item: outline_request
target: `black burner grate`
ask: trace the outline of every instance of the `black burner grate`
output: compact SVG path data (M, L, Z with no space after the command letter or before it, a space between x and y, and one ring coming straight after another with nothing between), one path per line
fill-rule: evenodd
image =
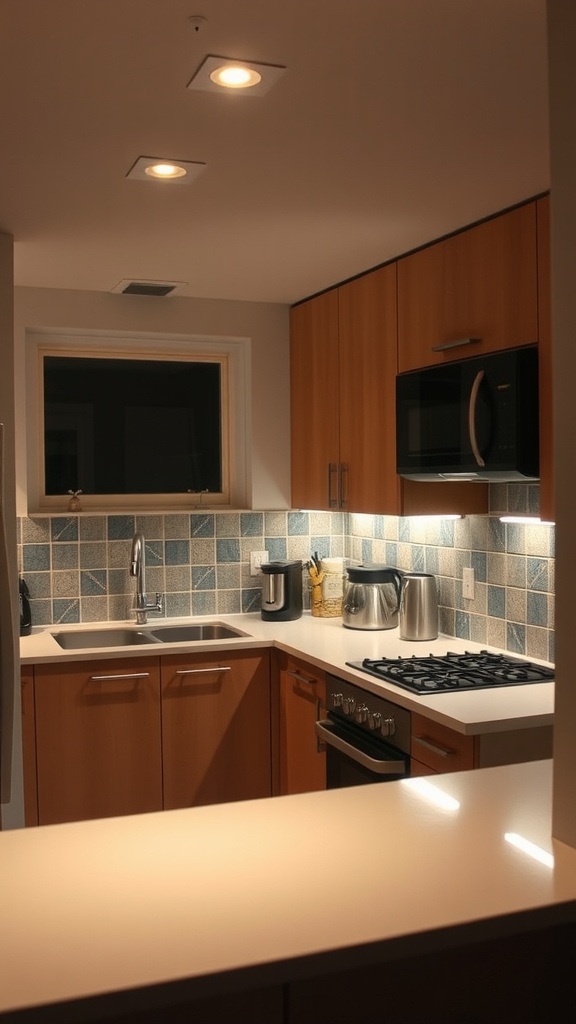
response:
M444 656L429 655L424 657L365 659L360 662L348 662L352 666L415 693L431 694L507 686L549 681L554 679L554 670L548 667L506 655L483 650L477 653L467 652L459 654L449 652Z

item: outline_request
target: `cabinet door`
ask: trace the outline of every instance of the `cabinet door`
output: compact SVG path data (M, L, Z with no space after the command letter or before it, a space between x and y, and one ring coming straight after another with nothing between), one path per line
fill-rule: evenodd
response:
M533 343L538 340L536 220L536 204L532 202L433 244L398 261L398 335L400 372L451 360ZM467 338L481 339L479 343L435 351L436 346L449 345Z
M279 727L280 791L282 795L321 790L326 789L326 753L317 738L315 724L325 706L326 692L324 673L309 664L286 655L279 655L280 689Z
M143 657L133 661L121 659L40 665L35 666L36 733L37 746L39 823L43 824L162 810L162 790L159 659Z
M367 513L394 513L399 511L399 479L396 473L395 422L395 385L397 362L396 323L396 264L390 264L347 283L338 289L339 313L340 384L339 389L340 424L340 455L343 477L343 507L348 510Z
M538 259L538 307L539 329L539 400L540 444L540 516L542 520L555 521L554 495L553 431L552 335L551 316L551 263L550 240L550 202L548 196L537 201Z
M411 770L414 775L426 774L426 767L433 773L446 773L474 768L476 761L476 737L463 735L441 724L435 722L413 711L411 726Z
M292 506L320 509L338 508L339 421L338 322L338 292L334 289L291 309L290 314L291 342L291 422Z
M22 666L21 673L21 704L22 726L23 778L24 794L25 826L38 825L37 780L34 686L33 666Z
M204 655L172 655L161 658L164 809L169 809L271 796L271 769L270 668L268 652L230 651Z

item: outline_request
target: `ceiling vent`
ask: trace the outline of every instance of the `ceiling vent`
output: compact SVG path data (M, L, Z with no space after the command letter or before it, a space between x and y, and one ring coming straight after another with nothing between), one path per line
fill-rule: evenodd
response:
M176 294L186 287L186 282L148 281L123 280L110 290L114 293L131 295L163 297Z

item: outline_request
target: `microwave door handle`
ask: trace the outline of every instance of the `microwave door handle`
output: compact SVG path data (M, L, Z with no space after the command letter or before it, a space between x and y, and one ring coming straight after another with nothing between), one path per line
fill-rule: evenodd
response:
M480 370L476 375L472 385L469 401L468 418L469 439L471 447L476 463L480 467L485 467L485 462L479 450L476 435L476 408L478 395L481 384L484 377L484 371Z

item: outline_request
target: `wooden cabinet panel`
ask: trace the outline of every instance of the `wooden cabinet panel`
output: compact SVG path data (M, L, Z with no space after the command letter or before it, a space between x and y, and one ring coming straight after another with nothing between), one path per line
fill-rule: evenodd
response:
M334 289L291 309L291 356L291 406L292 506L322 509L337 508L337 481L335 471L329 476L330 465L337 468L339 461L339 443L338 294Z
M163 806L169 809L271 796L271 776L270 665L268 652L229 651L203 655L172 655L161 658L162 698Z
M281 795L324 790L326 786L326 754L316 735L315 724L325 707L326 689L324 672L305 662L283 653L278 656L280 689L279 716L279 782Z
M476 748L475 737L458 733L415 712L412 712L411 755L415 762L411 767L414 775L426 773L418 768L428 766L433 773L444 773L469 769L475 767L475 752Z
M38 825L37 775L36 748L35 706L34 695L34 674L32 666L22 666L21 673L21 698L22 732L23 774L25 821L25 826L33 826Z
M398 261L398 327L399 371L402 372L433 364L534 343L538 340L536 204L532 202L433 244ZM482 339L478 344L435 351L435 346L457 342L468 338Z
M121 659L40 665L35 666L36 741L38 775L38 822L42 824L162 810L162 787L159 659L142 657L131 661Z
M540 517L547 521L555 521L554 486L553 432L552 335L551 290L550 202L548 196L537 201L538 267L538 311L539 333L539 390L540 430Z

